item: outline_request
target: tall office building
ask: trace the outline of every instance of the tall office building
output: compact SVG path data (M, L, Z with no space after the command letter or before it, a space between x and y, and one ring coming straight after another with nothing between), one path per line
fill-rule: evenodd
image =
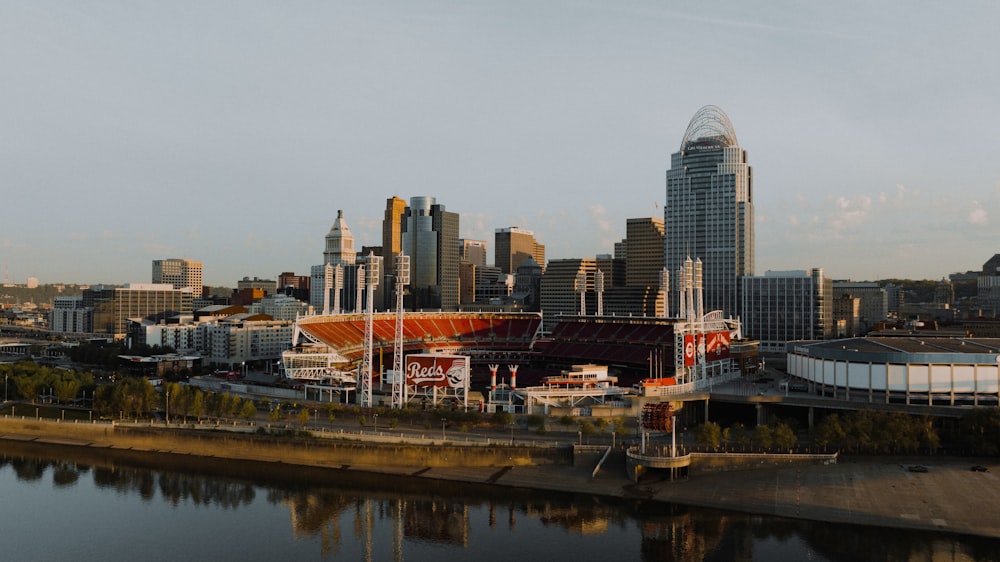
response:
M461 305L471 305L479 300L479 294L476 288L482 275L482 269L487 266L487 246L486 241L466 239L459 239L460 265L459 274L460 296L459 301Z
M576 283L577 276L581 274L586 277L584 301L586 314L591 315L596 312L596 300L594 296L594 278L598 268L598 260L594 258L573 258L569 259L552 259L540 280L540 307L543 314L543 321L547 330L552 329L559 320L559 315L575 316L580 314L581 300Z
M626 223L626 240L624 246L624 259L626 266L625 285L632 287L659 287L661 273L664 266L664 224L662 219L656 218L629 218Z
M517 268L531 258L545 270L545 247L537 242L532 231L513 227L495 229L495 256L494 265L504 273L516 273Z
M357 254L354 248L354 238L343 216L343 212L338 209L338 215L325 239L323 264L311 266L310 279L310 303L317 312L328 313L352 309L352 296L356 294L356 282ZM338 282L336 278L337 272L336 266L341 266L340 291L336 289Z
M833 282L833 299L840 299L846 294L859 299L859 317L856 327L858 335L866 334L888 318L888 292L877 282L856 282L841 280Z
M460 259L464 262L468 262L480 267L485 267L487 264L487 242L479 240L460 239Z
M356 260L356 252L354 248L354 238L344 219L342 210L338 210L338 215L331 228L325 238L324 264L339 265L355 264Z
M714 106L707 106L700 109L690 121L678 152L671 155L671 167L666 174L666 202L664 207L665 251L665 265L674 277L686 258L700 259L703 264L705 311L721 310L727 316L739 315L740 276L754 275L754 239L752 181L752 168L747 164L747 152L740 147L731 122L722 110ZM671 310L678 310L676 293L672 298Z
M759 340L761 352L784 352L788 341L825 339L834 335L833 308L833 282L824 276L822 268L809 271L767 271L764 276L746 276L742 278L742 324L745 337Z
M156 284L171 284L175 289L190 288L193 295L200 296L202 292L202 263L194 260L173 258L175 259L153 260L152 265L152 276L151 283Z
M123 336L126 332L126 325L129 319L154 319L158 322L177 315L190 315L192 311L192 291L187 287L178 289L167 283L162 284L126 284L122 287L109 287L95 286L83 292L83 307L93 307L93 332Z
M434 197L412 197L403 215L402 226L402 250L410 259L410 283L405 304L410 310L433 309L452 311L459 309L459 276L460 256L458 240L459 226L459 214L445 211L444 205L437 204Z
M383 309L395 309L395 261L402 248L402 222L407 202L396 196L387 199L382 226L382 250L380 255L383 255L382 270L383 278L376 290L375 297L376 303L380 303Z
M977 278L978 303L980 310L980 315L989 318L1000 318L1000 254L996 254L985 262L982 269Z
M49 327L52 332L59 333L85 333L92 332L92 309L83 306L83 296L58 296L53 298L53 308L49 316Z

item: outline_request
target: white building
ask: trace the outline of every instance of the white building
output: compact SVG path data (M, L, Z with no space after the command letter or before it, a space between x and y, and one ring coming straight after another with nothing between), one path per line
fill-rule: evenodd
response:
M323 264L311 266L310 281L310 304L315 311L326 314L352 308L346 289L354 286L354 280L348 277L356 270L357 254L354 248L354 238L343 216L342 210L338 210L338 215L325 239Z
M231 317L184 324L153 324L146 322L137 325L133 322L132 333L136 339L152 346L173 347L178 353L200 355L203 359L203 364L236 365L246 362L279 359L282 352L291 347L293 322L286 320L248 320L250 315L237 315Z
M972 406L997 406L1000 395L1000 347L995 339L931 337L929 333L899 337L855 338L812 343L804 342L791 345L787 354L787 373L805 381L813 391L836 398L886 404Z
M63 333L88 333L93 331L92 324L92 309L83 306L83 297L71 297L63 296L54 298L52 310L49 314L49 327L52 332Z
M308 304L286 295L282 294L276 294L264 298L250 306L250 312L254 314L264 314L270 316L276 320L282 320L293 321L299 316L311 314L313 310Z

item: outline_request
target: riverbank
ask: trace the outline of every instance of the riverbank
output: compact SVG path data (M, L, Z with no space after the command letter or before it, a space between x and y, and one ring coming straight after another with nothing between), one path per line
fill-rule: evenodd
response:
M795 465L706 474L675 482L648 477L637 484L627 479L623 464L605 464L594 477L597 456L574 465L564 450L498 446L469 448L437 443L420 448L353 442L322 443L317 440L294 440L293 444L267 437L172 430L126 431L104 424L79 424L1 419L0 442L30 442L42 445L125 451L132 456L176 455L316 467L435 480L585 494L717 508L808 520L937 531L1000 538L1000 464L947 458L919 460L928 472L911 472L906 468L918 462L892 458L843 460L829 466ZM986 465L990 472L974 472L968 469L974 464ZM463 462L457 464L455 455L464 455Z

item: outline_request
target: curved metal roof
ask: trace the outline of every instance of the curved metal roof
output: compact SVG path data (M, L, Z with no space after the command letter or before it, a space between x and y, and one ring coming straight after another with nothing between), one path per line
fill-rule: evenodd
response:
M738 142L733 125L723 110L713 105L707 105L698 110L690 122L685 133L681 146L681 150L686 150L689 146L697 144L709 144L724 147L737 146Z

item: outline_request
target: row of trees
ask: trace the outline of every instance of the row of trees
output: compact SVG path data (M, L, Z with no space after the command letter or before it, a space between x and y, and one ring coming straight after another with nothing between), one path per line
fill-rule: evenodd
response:
M1000 455L1000 408L976 408L964 416L958 426L958 436L954 439L963 452L979 456L995 456Z
M200 389L177 383L167 383L159 394L146 378L124 377L111 384L102 385L96 392L93 409L97 415L111 418L124 416L135 418L147 418L155 411L161 410L173 420L188 421L191 417L201 421L202 417L256 419L257 408L253 401L228 393L204 392Z
M923 451L933 451L941 448L941 440L937 428L929 417L910 415L898 412L878 412L867 409L843 414L830 414L823 418L811 432L811 442L813 450L830 452L837 451L858 454L908 454ZM760 425L751 429L739 424L724 428L713 422L708 422L695 428L695 439L699 445L713 450L772 451L786 451L799 446L798 434L791 424L781 421L766 425ZM993 408L993 415L979 415L984 443L992 438L996 450L996 440L1000 433L1000 413Z
M89 372L80 372L39 365L31 361L21 361L14 364L0 365L0 374L5 380L5 396L9 398L34 402L41 396L51 396L53 400L61 404L71 404L87 392L92 393L96 387L93 374Z
M941 447L941 440L938 431L930 417L911 415L899 412L879 412L868 410L861 410L843 414L830 414L823 418L815 428L813 442L817 449L829 451L834 450L859 454L906 454L921 451L933 451Z
M769 425L759 425L752 429L748 428L740 423L724 428L714 422L707 422L695 428L695 437L697 445L717 451L721 448L725 450L739 450L745 452L770 451L786 451L797 446L798 438L793 428L785 422L779 422Z

